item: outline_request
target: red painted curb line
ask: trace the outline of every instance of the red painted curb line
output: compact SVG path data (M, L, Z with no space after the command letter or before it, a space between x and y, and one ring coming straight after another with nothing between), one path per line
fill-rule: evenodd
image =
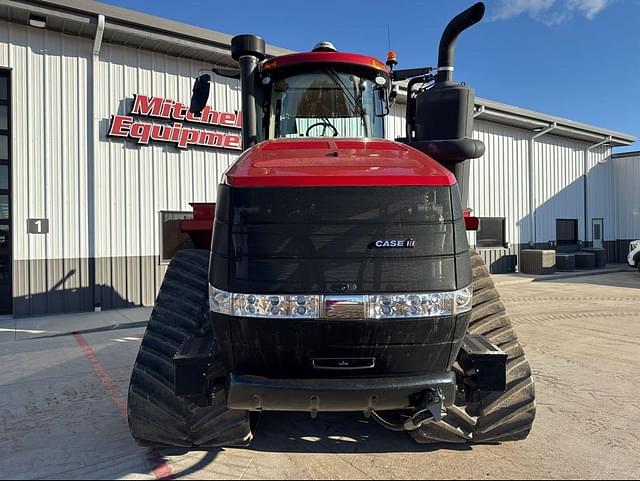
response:
M97 376L102 383L110 397L123 417L127 418L127 405L124 398L110 376L101 364L93 350L80 333L74 331L73 336L81 348L85 356L92 366ZM165 460L153 449L149 449L146 453L147 462L151 465L154 476L159 480L166 480L175 479L175 476L171 468Z

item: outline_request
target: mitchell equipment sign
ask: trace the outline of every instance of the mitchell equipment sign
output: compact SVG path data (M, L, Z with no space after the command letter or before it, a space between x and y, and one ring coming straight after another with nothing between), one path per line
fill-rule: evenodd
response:
M134 98L130 115L112 115L108 136L134 139L139 144L147 145L152 141L172 143L181 149L186 149L191 146L197 146L224 149L241 150L241 137L238 133L232 132L228 133L186 126L183 122L222 127L233 129L241 129L242 121L242 112L219 112L206 105L201 115L195 115L189 112L189 107L179 102L158 97L153 97L137 94ZM148 117L153 119L172 120L174 124L156 124L138 120L134 116Z

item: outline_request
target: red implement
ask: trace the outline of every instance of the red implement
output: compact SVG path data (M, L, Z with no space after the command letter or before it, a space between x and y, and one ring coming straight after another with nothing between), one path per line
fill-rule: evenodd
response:
M215 218L215 203L191 203L193 210L193 218L180 221L181 231L190 235L195 247L199 249L207 249L211 247L211 239L213 227L213 223Z

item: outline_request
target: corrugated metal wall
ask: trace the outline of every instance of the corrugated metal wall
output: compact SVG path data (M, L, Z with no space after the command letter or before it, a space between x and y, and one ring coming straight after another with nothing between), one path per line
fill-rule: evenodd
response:
M94 64L91 40L0 21L0 67L12 69L12 98L13 218L14 315L25 315L91 309L95 303L106 307L152 304L165 269L159 262L159 211L190 211L189 201L215 201L216 186L221 175L237 156L237 152L199 148L182 151L171 145L161 144L140 147L132 142L106 138L110 116L117 113L128 114L132 97L137 93L189 102L194 75L210 66L188 60L107 44L103 45L99 60ZM217 111L235 111L240 109L239 86L237 81L217 77L210 102ZM27 218L49 218L50 232L45 235L27 235L25 223ZM95 112L92 100L95 92Z
M640 239L640 155L635 156L614 158L611 162L617 202L616 201L617 238L626 242L632 240ZM629 245L624 245L625 253Z
M528 162L528 139L530 134L522 129L476 120L474 124L475 128L475 138L484 141L487 153L479 159L469 161L466 166L469 183L469 206L474 209L473 214L480 217L506 217L506 240L511 244L518 244L528 242L530 231L530 226L528 221L529 205ZM476 241L472 235L471 242Z
M11 69L12 85L12 164L13 206L12 219L15 311L24 314L80 309L90 305L86 300L89 294L86 258L88 239L85 227L87 218L86 185L88 111L87 70L91 45L88 40L0 21L0 67ZM27 218L49 218L51 232L46 235L26 235Z
M188 105L194 78L200 70L211 66L189 60L108 44L104 44L95 75L96 91L105 93L97 96L96 120L99 125L99 140L96 146L94 159L95 185L95 236L96 282L100 288L97 302L107 306L116 306L124 303L152 304L164 273L164 266L159 263L160 238L159 211L190 211L189 202L215 201L216 187L222 174L237 157L237 152L199 148L180 150L171 145L159 143L140 147L130 141L106 138L110 116L115 113L128 114L133 96L137 93L180 101ZM239 81L216 77L209 102L215 110L229 112L240 111Z

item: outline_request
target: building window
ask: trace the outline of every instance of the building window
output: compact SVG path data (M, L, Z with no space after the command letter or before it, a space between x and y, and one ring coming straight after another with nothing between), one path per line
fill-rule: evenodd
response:
M578 245L578 219L556 219L556 237L557 245Z
M11 132L10 97L11 89L9 72L5 70L0 70L0 315L8 314L12 312L13 297L12 292L12 265L11 226L12 222L11 215L12 188L11 181Z
M161 237L160 256L161 263L168 263L173 257L177 251L184 249L193 248L193 244L189 235L182 232L180 228L180 220L192 219L192 212L160 212Z
M505 218L501 217L480 217L479 227L476 233L476 246L488 248L491 247L505 247L506 243L505 224Z

